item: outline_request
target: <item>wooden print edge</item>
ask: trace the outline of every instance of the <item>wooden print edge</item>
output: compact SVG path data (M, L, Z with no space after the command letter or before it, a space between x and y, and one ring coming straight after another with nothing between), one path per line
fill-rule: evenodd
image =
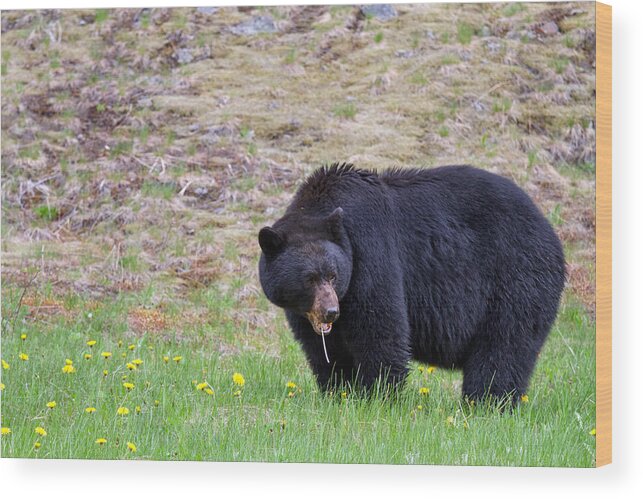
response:
M612 222L612 35L612 6L596 2L596 202L596 467L612 463Z

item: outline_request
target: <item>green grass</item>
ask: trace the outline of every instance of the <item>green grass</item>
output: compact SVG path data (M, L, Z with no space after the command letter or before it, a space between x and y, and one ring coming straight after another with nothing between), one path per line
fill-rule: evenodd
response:
M470 44L472 39L475 32L474 28L470 25L465 23L458 23L457 30L457 36L458 40L461 44L466 45Z
M221 295L210 291L194 299L206 305L208 320L202 325L158 333L132 335L126 321L127 311L148 301L150 293L122 294L93 308L78 298L63 301L73 308L66 315L44 321L23 321L25 309L13 321L19 289L3 290L3 326L2 357L10 366L2 371L2 426L12 430L0 439L3 457L247 461L369 463L414 463L537 466L594 466L595 442L589 431L595 426L594 367L594 325L581 307L568 300L542 353L528 394L529 400L515 410L502 412L490 407L470 407L462 402L459 391L460 373L439 369L431 373L415 364L404 388L393 398L362 399L352 394L328 396L319 392L296 343L279 315L257 347L250 347L257 334L225 318L236 309L234 293ZM233 384L233 373L241 373L246 380L243 388ZM61 372L67 358L73 361L74 373ZM133 372L125 366L136 358L144 362ZM213 396L197 388L197 383L205 383L214 390ZM216 345L227 344L229 355L221 355ZM38 425L48 433L42 438L33 432ZM129 415L117 415L118 407L128 407ZM127 441L136 444L136 454L127 449ZM130 392L123 385L124 381L135 385ZM108 440L103 446L94 442L100 437ZM106 361L100 354L105 351L113 353ZM56 401L56 408L46 408L49 401ZM96 407L94 414L85 413L87 407ZM28 354L29 360L19 360L20 353ZM422 387L428 388L428 395L419 394ZM97 340L91 349L87 340ZM288 381L298 385L288 389Z
M333 114L337 117L341 118L352 119L356 116L357 112L357 108L353 102L349 102L347 103L339 104L333 108Z
M58 219L59 215L58 209L54 206L45 205L41 205L35 208L34 207L34 212L37 217L48 222Z

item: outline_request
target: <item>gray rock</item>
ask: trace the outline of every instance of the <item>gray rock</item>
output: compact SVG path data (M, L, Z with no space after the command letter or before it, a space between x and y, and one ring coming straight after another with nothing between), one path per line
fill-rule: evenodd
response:
M433 31L431 30L426 30L426 32L425 34L428 39L433 41L437 39L437 37Z
M187 64L193 61L194 57L191 50L186 48L178 48L175 54L175 57L178 63L181 64Z
M462 61L467 62L471 60L472 56L472 55L471 51L464 49L458 52L459 57Z
M492 34L490 26L484 25L481 31L481 36L484 37L488 37Z
M139 108L152 108L153 106L153 102L151 98L142 98L137 101Z
M230 127L223 125L219 125L217 126L212 126L207 129L205 135L204 133L200 139L204 145L213 145L219 142L220 138L226 136L232 136L232 130Z
M502 48L502 44L496 39L490 39L484 42L487 50L491 53L495 54L499 52Z
M411 58L415 55L413 50L398 50L395 52L395 56L397 57L406 59Z
M544 36L554 36L559 33L559 29L556 23L552 21L550 21L536 27L536 32Z
M278 31L273 19L271 16L255 16L249 20L230 27L232 33L241 36L247 36L262 33L273 33Z
M196 10L199 13L206 15L211 15L217 12L220 9L217 7L197 7Z
M374 4L370 5L365 5L361 6L361 11L364 15L368 17L372 17L380 21L386 22L397 17L397 13L395 9L392 5L388 4Z

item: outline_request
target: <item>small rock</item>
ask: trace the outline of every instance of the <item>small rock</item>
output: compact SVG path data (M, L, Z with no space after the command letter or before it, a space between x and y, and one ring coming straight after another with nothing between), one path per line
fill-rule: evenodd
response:
M277 28L272 17L268 16L256 16L249 20L238 24L230 28L232 33L240 36L245 35L247 36L262 33L272 33L277 32Z
M481 31L481 37L488 37L492 34L490 26L484 25Z
M501 49L502 48L502 44L496 39L490 39L484 42L487 49L490 53L494 54L498 53Z
M472 107L479 113L485 112L486 111L486 107L481 101L476 99L472 104Z
M461 60L465 62L470 61L472 57L472 55L471 51L462 49L464 50L460 50L458 54Z
M191 125L190 125L188 129L191 133L194 133L200 130L201 126L199 125L201 124L195 123Z
M193 61L194 57L191 50L186 48L180 48L175 52L175 57L178 63L181 64L187 64Z
M164 80L161 76L157 75L156 75L151 76L146 78L147 84L152 85L158 85L160 86L164 84Z
M392 5L388 4L374 4L370 5L366 5L362 6L360 10L364 15L368 17L372 17L380 21L386 22L397 17L397 13L395 9Z
M194 189L194 193L198 196L202 197L207 195L208 194L208 190L204 187L198 187Z
M415 55L413 51L411 50L398 50L395 52L395 56L397 57L406 59L411 58Z
M543 36L554 36L559 33L559 29L557 24L553 21L549 21L539 25L535 27L535 32Z
M153 106L153 102L151 98L142 98L137 101L139 108L152 108Z
M224 125L215 126L209 127L204 135L200 139L203 144L208 145L213 145L219 142L220 138L224 136L232 136L232 129L229 127Z
M196 10L199 13L206 15L211 15L217 12L220 9L217 7L197 7Z
M425 35L429 40L433 40L432 41L437 39L437 37L433 31L431 30L426 30Z

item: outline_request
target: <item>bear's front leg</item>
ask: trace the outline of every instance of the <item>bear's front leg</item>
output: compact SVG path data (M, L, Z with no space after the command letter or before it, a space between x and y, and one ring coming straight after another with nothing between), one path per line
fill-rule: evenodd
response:
M383 389L394 388L406 379L408 372L408 365L412 357L411 350L410 333L404 304L399 300L393 299L385 303L373 298L365 298L359 303L368 303L368 308L359 308L347 307L344 317L348 322L344 326L348 332L345 340L353 360L355 372L354 380L356 388L372 392L379 381L384 383Z
M320 388L325 391L338 391L343 384L352 382L354 376L353 369L353 360L346 348L339 333L335 330L324 338L329 361L327 361L321 336L315 333L308 320L294 313L286 312L287 318L296 339L301 345L313 373Z

